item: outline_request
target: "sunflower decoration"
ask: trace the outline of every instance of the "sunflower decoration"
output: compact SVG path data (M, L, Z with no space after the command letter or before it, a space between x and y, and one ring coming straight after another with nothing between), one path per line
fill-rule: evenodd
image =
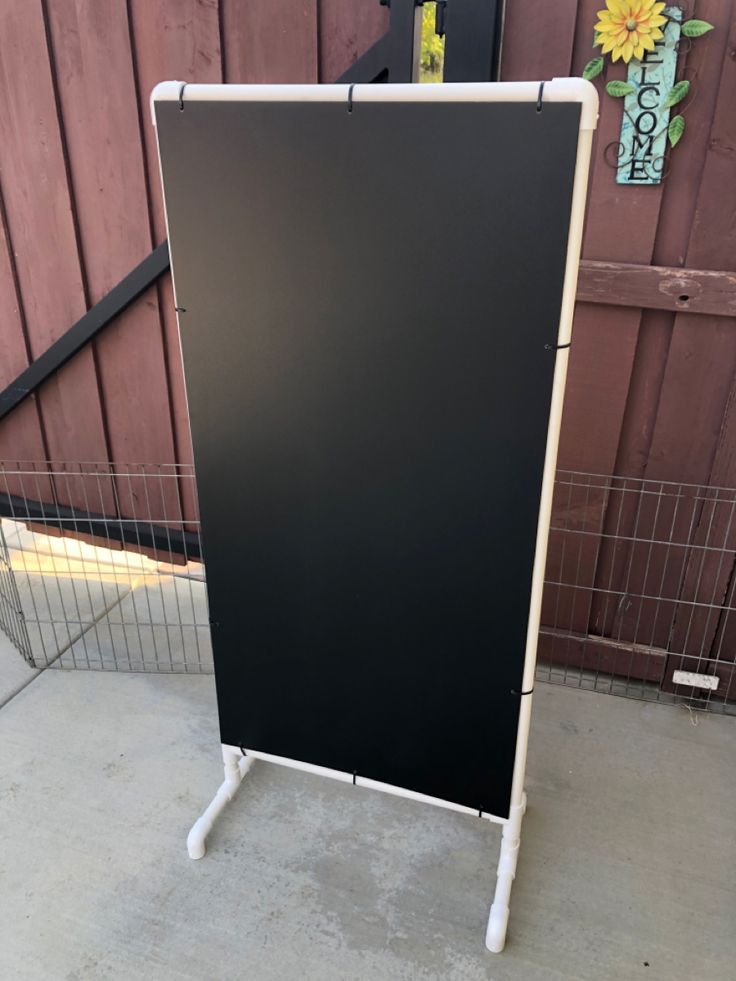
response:
M665 42L665 31L669 25L678 22L677 34L689 39L698 38L714 29L713 23L693 18L681 22L682 8L672 0L669 6L661 0L605 0L607 8L597 11L593 48L600 47L601 52L584 66L582 77L590 81L603 74L605 67L605 56L609 55L612 62L622 61L626 64L641 61ZM691 80L683 79L674 83L664 97L661 108L668 109L682 102L690 92ZM626 80L612 79L604 86L608 95L620 99L636 93L639 86L635 77ZM679 113L670 120L667 132L670 143L673 147L681 138L685 129L685 118Z
M626 64L633 58L641 59L646 51L654 51L656 42L664 37L661 27L667 23L667 17L661 14L667 4L653 0L606 0L606 9L598 11L598 22L595 26L596 35L595 46L601 45L602 55L610 53L613 63L622 58Z

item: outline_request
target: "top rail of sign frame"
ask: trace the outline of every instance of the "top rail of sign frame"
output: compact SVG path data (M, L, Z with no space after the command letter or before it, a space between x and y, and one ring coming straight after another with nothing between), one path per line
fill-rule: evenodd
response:
M579 103L581 107L580 130L595 130L598 113L598 95L594 85L581 78L555 78L549 81L446 83L440 85L396 84L271 85L191 84L181 81L164 81L155 86L151 94L151 110L155 125L154 104L163 101L189 102L242 101L265 102L348 102L348 97L353 105L368 102L490 102L539 103Z

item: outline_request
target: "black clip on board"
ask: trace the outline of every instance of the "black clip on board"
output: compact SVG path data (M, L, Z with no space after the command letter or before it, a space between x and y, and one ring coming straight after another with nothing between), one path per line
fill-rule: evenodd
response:
M595 88L579 78L546 82L418 85L238 86L161 83L151 95L160 157L200 503L225 780L187 840L192 859L204 855L206 836L253 759L260 758L479 816L504 827L497 885L486 938L491 951L503 949L525 800L523 785L552 489L570 340L591 140L598 112Z

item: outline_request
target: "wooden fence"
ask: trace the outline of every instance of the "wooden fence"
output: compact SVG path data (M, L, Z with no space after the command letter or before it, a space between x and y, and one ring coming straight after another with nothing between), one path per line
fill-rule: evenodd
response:
M154 137L147 106L150 89L164 77L203 82L330 82L387 28L387 9L370 0L0 0L0 211L0 387L7 384L165 238ZM680 55L682 71L696 82L686 130L660 186L619 186L603 152L620 130L621 103L603 94L590 189L587 227L559 463L566 470L710 486L736 486L736 319L734 312L736 237L736 29L733 0L698 0L696 14L716 28ZM0 459L186 463L192 459L170 281L167 275L0 425ZM507 0L502 59L502 79L541 79L580 73L590 56L598 0ZM643 520L641 502L633 495L621 508L609 487L588 488L557 500L557 518L593 532L570 568L554 535L550 558L570 582L621 583L634 522ZM609 613L598 608L593 590L563 605L563 625L581 636L633 638L624 603ZM726 598L734 577L734 556L695 568L687 556L671 587L686 604L705 595ZM62 503L136 516L139 486L95 483L95 502L82 478L56 491ZM719 521L730 546L728 517L695 506L690 540L702 543ZM733 625L703 621L686 643L708 651ZM195 513L187 483L179 491L184 516ZM624 77L622 65L609 68L604 80ZM53 492L40 481L39 498Z
M549 570L571 585L561 593L562 609L545 608L545 618L588 641L592 635L603 638L589 664L613 663L607 639L616 638L628 669L651 678L647 659L632 659L632 648L645 635L659 665L652 678L668 685L681 659L670 655L677 650L698 658L700 668L730 683L733 671L722 663L734 659L736 625L727 608L733 605L735 530L731 507L718 506L702 488L736 487L736 227L736 24L731 0L699 0L685 12L712 23L716 29L694 44L681 44L679 73L692 80L692 106L686 105L687 133L670 158L666 177L659 186L618 186L604 150L619 137L622 102L603 94L594 150L578 303L574 328L559 463L566 470L676 483L681 488L676 511L672 500L655 510L662 493L634 493L582 478L579 487L557 494L554 525L590 532L584 546L563 554L565 535L552 535ZM558 0L553 4L508 0L502 74L508 79L579 75L592 54L592 34L600 0ZM642 624L653 617L653 599L643 614L640 605L625 602L628 594L678 597L678 608L647 629ZM669 561L663 576L665 545L640 546L645 541L680 541L681 562ZM626 77L620 62L599 81ZM547 638L542 651L554 658L556 645ZM716 283L712 305L704 300L710 282ZM618 595L620 602L601 601L602 593ZM581 597L578 584L587 582L592 588ZM705 613L721 604L722 616Z

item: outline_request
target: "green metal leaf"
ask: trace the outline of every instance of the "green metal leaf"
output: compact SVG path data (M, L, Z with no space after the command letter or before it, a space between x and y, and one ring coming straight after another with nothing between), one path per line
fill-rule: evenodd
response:
M673 147L678 143L685 131L685 118L681 115L677 115L672 118L668 127L668 136L670 143Z
M681 24L681 33L685 36L691 38L697 38L714 29L714 25L702 20L695 19L691 19Z
M602 56L599 56L590 60L585 66L582 73L582 77L587 80L591 80L599 75L603 70L604 64L604 60Z
M615 80L607 83L606 88L607 93L612 96L617 98L621 98L635 91L635 87L629 83L624 81Z
M690 87L690 81L686 80L681 80L672 87L664 102L664 107L667 108L674 106L683 100L688 94Z

